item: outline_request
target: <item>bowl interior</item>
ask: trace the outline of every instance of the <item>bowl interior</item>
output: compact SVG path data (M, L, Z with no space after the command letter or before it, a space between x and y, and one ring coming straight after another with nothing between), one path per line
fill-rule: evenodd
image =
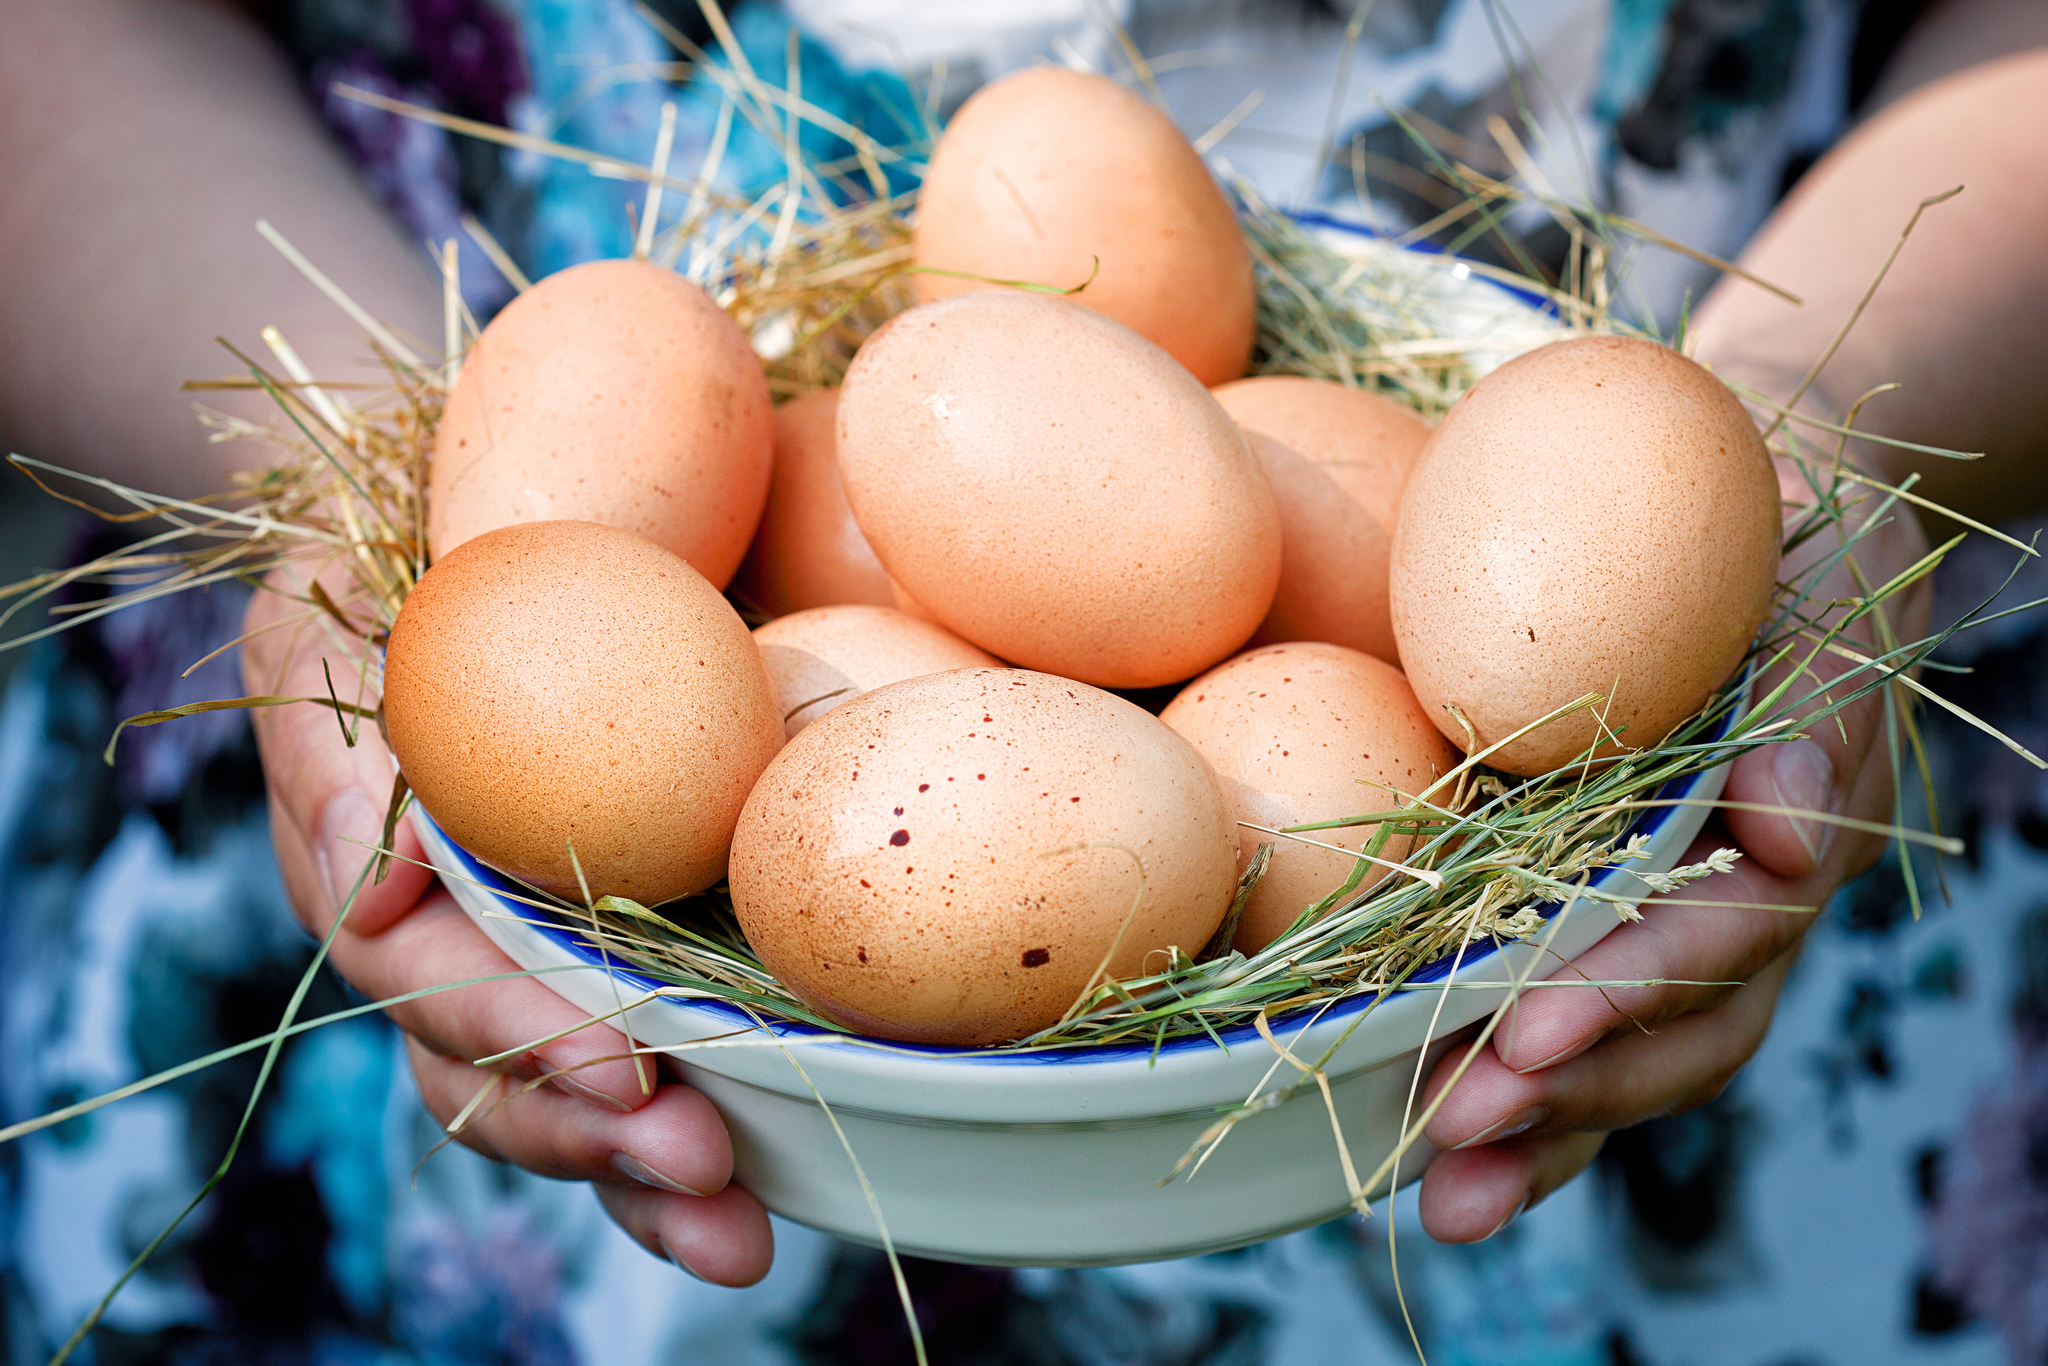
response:
M948 1046L890 1042L891 1052L943 1058L971 1056L982 1062L1013 1062L1019 1064L1067 1064L1142 1059L1216 1047L1206 1034L1151 1045L1147 1043L1080 1045L1008 1053ZM447 853L457 866L451 870L473 881L502 901L507 914L531 918L532 911L513 898L524 894L521 887L444 837ZM1463 973L1500 952L1492 939L1468 946L1462 956L1447 955L1416 971L1409 980L1419 985L1442 980L1455 966ZM575 959L596 965L605 960L573 925L528 918L530 927ZM737 1032L761 1027L756 1017L740 1006L711 998L689 1000L688 1008ZM1647 809L1626 833L1653 839L1687 807L1666 806ZM606 965L622 985L650 993L668 984L612 960ZM1341 1021L1371 1007L1378 998L1363 993L1322 1009L1322 1021ZM1667 782L1653 794L1658 800L1691 796L1710 775L1704 772ZM776 1021L769 1026L777 1035L795 1038L831 1036L831 1032L798 1022ZM1255 1025L1242 1023L1215 1031L1226 1045L1257 1042L1259 1035ZM1609 884L1632 876L1625 869L1608 868L1591 878L1590 887L1638 895L1637 888L1609 888ZM1720 739L1734 715L1732 708L1706 739ZM1542 908L1546 920L1561 908L1553 903ZM416 806L414 818L431 822L431 815Z
M947 1046L890 1042L892 1053L1026 1065L1129 1061L1216 1047L1206 1034L1153 1045L1146 1043L1083 1045L1007 1053ZM1550 323L1556 310L1547 299L1477 274L1463 284L1505 304L1509 314ZM496 898L521 895L522 888L443 837L455 871L478 884ZM1463 972L1495 956L1499 950L1490 940L1468 946L1462 957L1448 954L1416 971L1409 980L1417 985L1441 981L1455 969ZM760 1028L759 1020L744 1008L712 998L695 998L686 1007L721 1029L739 1031ZM528 921L532 928L577 960L599 965L602 955L567 924ZM1319 213L1293 215L1304 227L1353 238L1378 240L1378 235L1363 226ZM1626 833L1653 839L1687 808L1659 807L1646 810ZM1362 993L1321 1010L1322 1021L1343 1021L1373 1006L1378 998ZM667 984L612 961L608 969L625 986L651 992ZM1657 799L1686 798L1708 777L1703 773L1668 782L1654 794ZM831 1032L796 1022L770 1022L771 1031L785 1037L832 1037ZM1216 1029L1216 1034L1227 1046L1258 1041L1257 1027L1246 1024ZM1621 891L1608 885L1630 875L1623 869L1605 869L1590 879L1593 889ZM1705 739L1721 739L1733 715L1732 709ZM503 907L512 915L530 914L516 901L506 900ZM431 822L431 815L415 805L414 818ZM1407 251L1436 252L1425 244L1406 247ZM1542 909L1546 920L1560 908L1553 904Z

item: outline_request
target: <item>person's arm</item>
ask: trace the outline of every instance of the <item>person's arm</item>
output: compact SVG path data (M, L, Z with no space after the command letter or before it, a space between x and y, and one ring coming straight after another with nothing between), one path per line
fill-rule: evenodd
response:
M439 339L439 287L422 252L377 204L316 121L282 60L259 31L224 6L181 0L9 0L0 6L0 249L0 355L0 433L20 452L178 497L219 491L227 472L265 458L253 446L209 443L180 382L241 372L214 338L223 337L270 364L258 333L274 323L323 377L379 379L354 326L255 232L264 217L400 335ZM263 417L261 395L237 411ZM237 406L236 400L208 394L215 406Z
M1878 384L1903 385L1868 402L1858 424L1886 436L1986 455L1982 461L1962 462L1909 454L1867 442L1859 452L1864 462L1891 476L1920 472L1916 492L1963 513L1997 521L2048 502L2048 385L2041 380L2048 339L2048 47L1997 59L1926 85L1878 112L1803 178L1744 254L1745 266L1805 297L1802 308L1735 281L1722 286L1703 304L1696 321L1698 353L1724 373L1784 397L1824 349L1863 293L1921 200L1961 186L1958 196L1927 209L1868 308L1817 381L1818 408L1837 415Z
M263 325L275 324L321 377L377 379L366 340L253 230L266 217L383 323L438 350L440 283L331 143L266 36L227 5L178 0L0 0L0 322L0 437L22 453L170 495L221 491L228 470L262 463L260 448L209 443L179 382L236 372L215 335L255 352ZM645 1096L628 1061L585 1066L492 1112L462 1134L472 1146L548 1175L596 1181L607 1209L651 1252L672 1254L709 1281L744 1285L766 1272L772 1240L761 1206L729 1181L731 1150L717 1113L700 1094L670 1083ZM353 839L376 842L394 771L373 727L347 750L330 714L309 706L256 712L281 871L303 924L322 935L366 855ZM442 893L425 896L431 879L404 865L358 901L332 947L335 967L373 997L515 969ZM397 1010L425 1102L446 1123L488 1079L469 1060L516 1048L584 1017L530 978L430 997ZM324 692L317 641L285 629L262 637L243 652L246 678L263 692ZM525 1079L625 1051L621 1034L592 1027L522 1057L506 1071ZM251 606L251 627L273 620L291 605L265 592ZM335 659L336 674L353 675L354 661ZM261 418L260 396L239 411Z
M1799 309L1738 281L1723 282L1697 316L1698 354L1722 373L1785 400L1850 315L1918 201L1962 183L1964 194L1928 211L1882 290L1801 408L1836 416L1874 385L1903 383L1865 408L1861 425L1896 438L1989 453L1975 465L1906 457L1866 443L1858 457L1892 478L1917 468L1927 496L1996 521L2042 505L2048 488L2048 386L2040 382L2048 338L2048 49L1973 66L1896 100L1818 163L1745 251L1741 264L1805 297ZM1427 1135L1444 1149L1426 1176L1420 1203L1426 1229L1447 1242L1481 1240L1590 1163L1607 1131L1711 1100L1762 1042L1784 976L1811 916L1652 903L1643 922L1618 928L1560 978L1745 982L1741 988L1667 987L1530 993L1436 1114ZM1884 842L1859 832L1732 810L1711 825L1688 859L1732 841L1747 855L1732 871L1687 888L1686 899L1817 906L1879 856ZM1731 800L1824 810L1881 822L1891 819L1890 760L1875 741L1880 713L1873 698L1797 742L1770 746L1735 763L1725 795ZM1940 70L1942 53L1980 33L1986 10L2004 4L2016 21L2033 0L1960 0L1931 16L1901 57ZM1927 544L1914 518L1900 515L1859 556L1879 579L1913 562ZM1919 636L1928 610L1925 591L1890 608L1902 639ZM1431 1094L1444 1087L1461 1049L1432 1077Z

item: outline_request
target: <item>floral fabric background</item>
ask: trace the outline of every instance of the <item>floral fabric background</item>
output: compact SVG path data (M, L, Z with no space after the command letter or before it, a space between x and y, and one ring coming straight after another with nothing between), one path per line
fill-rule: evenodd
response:
M2043 1360L2048 1333L2048 788L1994 741L1931 713L1943 815L1972 853L1922 878L1927 913L1915 922L1895 863L1844 891L1817 925L1762 1052L1717 1103L1614 1136L1594 1170L1488 1243L1462 1249L1430 1244L1398 1201L1399 1292L1389 1266L1386 1222L1348 1219L1236 1254L1099 1272L1016 1271L911 1263L908 1270L934 1361L1012 1366L1234 1366L1413 1361L1401 1298L1431 1362L1494 1366L1849 1366ZM131 1363L895 1363L909 1360L907 1335L880 1257L779 1221L777 1267L753 1290L720 1291L648 1258L605 1220L590 1194L435 1145L393 1029L374 1013L302 1036L287 1047L229 1179L121 1297L80 1360ZM235 632L242 599L219 589L120 613L41 643L0 706L0 1124L27 1117L266 1031L310 957L271 863L260 775L244 720L228 712L129 734L112 769L98 757L118 717L238 691L230 655L181 679L186 663ZM336 80L634 159L645 156L664 98L683 104L676 166L702 155L717 106L698 83L676 87L668 41L624 1L289 0L272 17L332 127L407 226L440 242L472 212L535 274L629 249L634 187L376 113L330 94ZM1597 151L1589 158L1609 202L1701 205L1700 222L1754 225L1789 172L1841 127L1857 56L1858 8L1784 0L1618 0L1589 31L1583 6L1562 0L1513 10ZM13 1362L42 1362L220 1160L256 1074L249 1056L0 1149L0 1335ZM1373 80L1450 126L1484 115L1505 79L1480 0L1384 0L1360 49ZM2048 744L2047 623L2024 615L1954 644L1946 692L2038 751ZM806 96L869 128L899 128L920 100L965 94L859 64L860 45L822 0L799 6ZM1333 21L1314 7L1141 3L1116 9L1153 50L1262 35L1263 51L1322 52ZM1045 4L1025 31L962 40L981 80L1051 33L1082 57L1107 54L1096 10ZM757 70L777 80L787 53L785 12L748 2L732 17ZM1428 207L1390 193L1362 205L1337 158L1311 180L1325 205L1411 221ZM1945 570L1942 614L1992 592L2009 564L1985 550ZM1284 199L1303 158L1251 142L1224 152ZM738 138L724 180L742 194L780 175L776 148ZM510 295L481 254L465 251L464 293L481 317ZM1403 156L1376 116L1342 120L1335 142ZM1237 97L1162 73L1177 112ZM306 1014L359 1003L342 982L321 978ZM671 3L657 17L700 44L702 21ZM101 533L80 528L71 556L92 554Z

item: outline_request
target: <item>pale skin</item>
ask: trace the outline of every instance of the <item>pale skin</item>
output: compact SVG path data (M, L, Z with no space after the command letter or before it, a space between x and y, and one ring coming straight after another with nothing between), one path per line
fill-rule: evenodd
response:
M0 298L0 423L12 448L166 493L204 493L253 452L206 444L177 381L233 371L211 337L251 344L264 324L277 324L320 373L348 378L366 353L357 332L250 230L266 216L385 322L435 348L440 284L317 127L279 58L232 8L199 0L0 0L0 185L0 256L11 276ZM2036 250L2048 233L2048 52L1999 66L1977 65L1899 100L1822 163L1761 234L1744 261L1808 299L1799 311L1744 285L1719 289L1699 315L1700 356L1770 392L1786 394L1848 311L1918 198L1963 182L1971 190L1930 216L1894 272L1895 288L1829 369L1808 407L1835 412L1876 382L1908 382L1867 411L1869 423L1904 438L2007 453L1993 516L2039 501L2024 485L2048 420L2023 368L2048 350L2048 267ZM1594 979L1742 980L1741 987L1532 992L1433 1119L1428 1137L1445 1148L1421 1188L1424 1226L1447 1242L1482 1239L1585 1166L1609 1130L1710 1099L1756 1048L1808 917L1662 905L1579 960ZM481 1152L557 1178L593 1181L606 1210L644 1247L717 1284L746 1285L766 1273L773 1247L765 1212L731 1177L730 1143L711 1104L665 1072L648 1096L627 1061L585 1062L624 1051L623 1037L597 1026L520 1056L503 1070L518 1079L559 1076L476 1119L461 1137ZM324 935L380 829L393 771L372 730L350 751L327 711L288 707L257 714L279 862L301 923ZM404 864L358 896L332 947L336 968L373 998L514 969L425 874ZM445 993L395 1009L427 1108L446 1122L489 1080L471 1060L516 1049L582 1018L539 983L521 980ZM1876 839L1773 816L1733 813L1704 836L1693 857L1732 841L1747 854L1734 871L1689 888L1689 897L1816 905L1878 854ZM1875 709L1859 709L1848 724L1738 762L1728 796L1885 820L1890 810L1889 764L1872 750ZM2020 0L1959 0L1932 15L1906 52L1934 73L1990 30L2031 42ZM251 691L323 692L317 641L283 629L244 651ZM1882 578L1917 555L1918 526L1900 520L1865 569ZM1936 493L1966 510L1989 489L1973 471L1946 470ZM296 609L275 595L257 596L252 628Z

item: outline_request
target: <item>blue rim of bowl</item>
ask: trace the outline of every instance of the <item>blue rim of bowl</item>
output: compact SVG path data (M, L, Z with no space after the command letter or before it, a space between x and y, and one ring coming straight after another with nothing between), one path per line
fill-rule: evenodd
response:
M1032 1051L1003 1052L889 1041L890 1050L953 1063L1060 1064L1138 1060L1216 1046L1207 1034L1169 1040L1157 1046L1144 1043L1063 1046ZM522 902L505 900L505 908L523 923L575 957L598 967L603 959L575 927L539 920ZM441 832L463 875L500 899L523 894L514 883L470 854ZM754 1028L760 1021L744 1007L717 998L669 999L671 1004L716 1018L721 1031ZM1444 979L1457 961L1461 971L1486 961L1499 950L1489 941L1469 947L1460 961L1450 954L1417 970L1408 980L1418 985ZM1626 833L1653 839L1682 807L1650 807ZM651 993L674 985L614 962L608 968L620 983ZM1322 1021L1344 1020L1376 1003L1380 997L1363 994L1340 1001L1323 1012ZM1654 794L1659 801L1687 797L1709 769L1664 783ZM823 1037L835 1033L793 1021L768 1021L772 1033L794 1037ZM1225 1046L1258 1041L1256 1026L1246 1023L1216 1030ZM1590 887L1600 891L1617 878L1633 876L1624 869L1610 868L1591 878ZM1703 743L1723 738L1736 713L1731 707ZM432 823L431 816L415 803L415 815ZM1554 905L1543 908L1546 921L1558 908Z
M1386 241L1387 235L1371 227L1320 210L1287 211L1286 216L1300 226L1330 230L1368 239ZM1490 275L1472 275L1471 279L1485 284L1552 318L1559 316L1555 302L1535 292L1517 287ZM1440 246L1426 242L1401 243L1401 249L1426 255L1442 256L1447 254Z

